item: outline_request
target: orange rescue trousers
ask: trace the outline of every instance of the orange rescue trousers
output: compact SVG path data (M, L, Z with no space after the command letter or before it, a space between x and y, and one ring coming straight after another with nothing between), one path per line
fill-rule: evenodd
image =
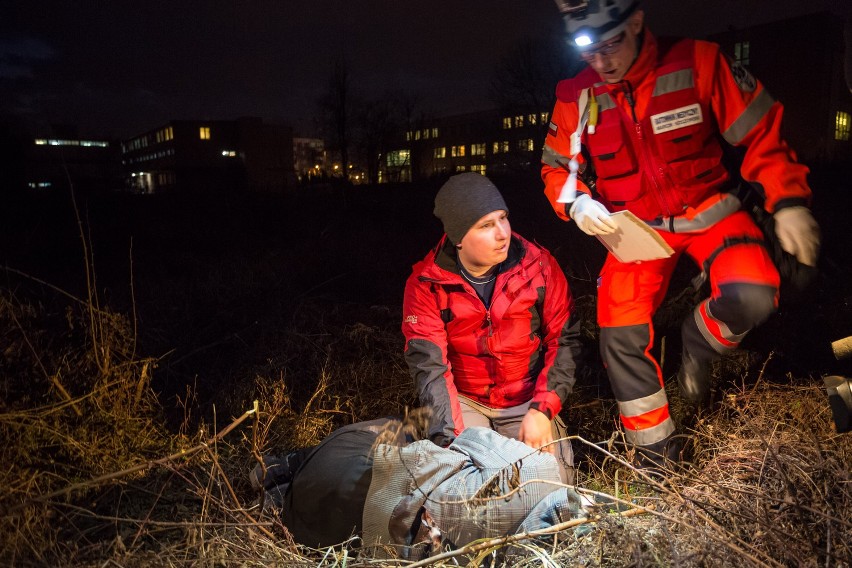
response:
M698 305L682 326L683 355L710 367L714 360L736 348L747 332L767 319L777 308L779 275L763 243L765 237L747 212L739 211L703 231L684 233L658 232L676 252L668 259L624 264L609 254L601 271L598 288L598 321L601 328L600 349L619 408L627 442L640 446L657 445L671 436L675 428L671 419L660 366L650 352L654 341L652 318L665 296L674 269L680 256L684 252L706 271L711 285L711 296Z

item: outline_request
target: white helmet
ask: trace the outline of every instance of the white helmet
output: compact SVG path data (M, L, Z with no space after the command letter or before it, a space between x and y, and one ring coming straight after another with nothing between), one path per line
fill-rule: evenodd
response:
M571 43L580 49L592 44L608 40L620 34L626 28L628 19L635 11L639 4L639 0L555 0L565 22L567 31L571 37Z

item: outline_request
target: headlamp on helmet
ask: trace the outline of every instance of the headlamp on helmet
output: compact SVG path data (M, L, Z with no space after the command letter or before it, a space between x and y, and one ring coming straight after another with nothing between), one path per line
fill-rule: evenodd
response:
M558 8L564 19L568 33L574 46L581 50L591 45L606 41L619 35L627 26L628 20L638 7L640 0L555 0Z

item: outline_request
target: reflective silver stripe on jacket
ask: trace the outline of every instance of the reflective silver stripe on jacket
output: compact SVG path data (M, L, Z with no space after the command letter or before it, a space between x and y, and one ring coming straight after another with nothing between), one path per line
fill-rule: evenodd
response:
M686 89L690 89L694 87L694 77L692 69L685 69L662 75L657 79L653 96L658 96Z
M565 156L555 150L545 142L542 154L542 162L547 165L556 168L562 168L566 167L570 161L570 157Z
M743 139L769 111L775 101L765 88L762 90L734 122L730 126L723 134L724 139L729 143L733 145L739 144Z
M728 216L740 210L742 203L735 195L725 194L720 201L691 218L683 216L671 217L663 217L647 222L648 225L657 230L675 233L683 233L702 230L712 226Z
M599 107L599 111L604 111L609 110L615 108L615 103L612 98L608 93L603 93L595 96Z

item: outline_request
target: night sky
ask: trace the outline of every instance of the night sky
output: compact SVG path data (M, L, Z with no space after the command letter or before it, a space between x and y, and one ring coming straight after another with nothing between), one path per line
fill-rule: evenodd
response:
M229 119L247 115L291 122L305 135L337 58L346 57L354 84L368 95L399 89L418 94L426 110L439 115L491 107L487 91L500 58L524 38L559 33L562 25L553 0L442 0L427 2L392 2L388 0L170 0L83 2L63 0L12 0L0 8L0 112L27 116L39 123L77 124L83 136L128 137L173 119ZM697 35L826 9L842 15L848 11L849 0L647 0L644 6L649 26L658 34Z

